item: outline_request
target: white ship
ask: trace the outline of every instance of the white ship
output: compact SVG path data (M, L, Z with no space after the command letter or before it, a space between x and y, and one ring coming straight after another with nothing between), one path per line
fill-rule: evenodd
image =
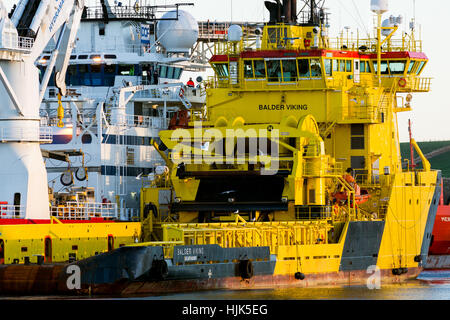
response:
M205 100L204 90L201 86L201 79L195 76L207 66L190 64L189 57L198 36L198 24L188 12L179 8L186 5L160 6L148 6L144 1L136 2L134 6L126 6L118 2L113 6L102 0L99 6L85 8L77 37L76 46L72 51L65 79L68 95L62 98L60 104L53 74L45 91L40 110L41 126L51 128L52 143L42 145L50 187L54 194L51 198L52 206L57 206L59 199L78 201L86 201L117 204L120 220L130 220L139 215L139 191L145 181L152 178L155 169L165 164L151 143L153 138L158 144L158 132L168 128L169 122L179 109L189 110L202 108ZM42 78L51 61L51 53L55 47L55 40L39 58L38 63ZM190 72L197 85L192 88L180 82L183 72Z

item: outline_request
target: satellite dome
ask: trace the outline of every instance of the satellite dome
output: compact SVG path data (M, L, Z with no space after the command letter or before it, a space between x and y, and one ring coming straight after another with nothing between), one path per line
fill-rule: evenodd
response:
M228 41L234 42L238 42L241 40L243 33L242 29L240 26L236 25L231 25L228 30Z
M196 42L198 38L199 31L197 22L192 15L187 12L180 10L178 10L178 20L161 20L157 26L157 35L158 39L167 52L180 52L178 53L188 52ZM163 15L162 19L176 19L177 11L173 10Z

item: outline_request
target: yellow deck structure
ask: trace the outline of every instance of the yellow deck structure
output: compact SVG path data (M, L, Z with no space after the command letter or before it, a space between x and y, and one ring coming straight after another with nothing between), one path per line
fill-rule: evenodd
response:
M244 29L241 39L216 44L215 53L210 62L216 74L206 82L207 101L205 110L191 110L191 123L185 128L160 132L162 143L158 149L163 156L165 147L169 150L165 180L173 192L170 210L161 211L155 201L158 185L143 188L141 205L155 205L155 216L144 220L144 239L189 244L218 244L223 247L268 246L277 259L275 274L310 273L325 273L352 270L364 270L372 263L383 269L418 268L426 255L439 196L440 173L432 170L417 145L413 143L424 164L423 169L411 170L403 166L399 145L397 113L412 110L412 93L429 92L432 79L420 77L429 59L422 51L422 42L412 34L402 34L399 40L393 38L399 27L382 27L380 22L372 39L328 39L326 24L319 18L312 23L272 23L265 26L261 37L249 39ZM352 181L345 178L346 168L351 168ZM382 31L389 31L382 41L380 37Z

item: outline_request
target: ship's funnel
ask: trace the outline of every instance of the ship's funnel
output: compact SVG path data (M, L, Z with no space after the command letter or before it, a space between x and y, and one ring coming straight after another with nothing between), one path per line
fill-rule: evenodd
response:
M270 19L269 23L272 24L279 23L283 22L287 24L295 24L297 21L297 0L283 0L283 3L280 2L280 0L276 0L276 3L271 1L265 1L265 5L268 10L270 14Z

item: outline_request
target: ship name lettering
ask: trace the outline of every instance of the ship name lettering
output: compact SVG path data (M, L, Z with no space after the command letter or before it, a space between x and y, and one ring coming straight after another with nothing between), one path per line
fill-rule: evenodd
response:
M262 105L263 104L259 105L259 110L262 111L282 111L286 110L297 111L307 111L308 109L308 105L306 104L294 104L296 105L290 104L286 105L282 104Z
M183 248L179 249L179 247L177 250L177 254L180 255L192 255L192 248Z
M450 218L448 217L443 217L441 218L443 222L450 222Z

